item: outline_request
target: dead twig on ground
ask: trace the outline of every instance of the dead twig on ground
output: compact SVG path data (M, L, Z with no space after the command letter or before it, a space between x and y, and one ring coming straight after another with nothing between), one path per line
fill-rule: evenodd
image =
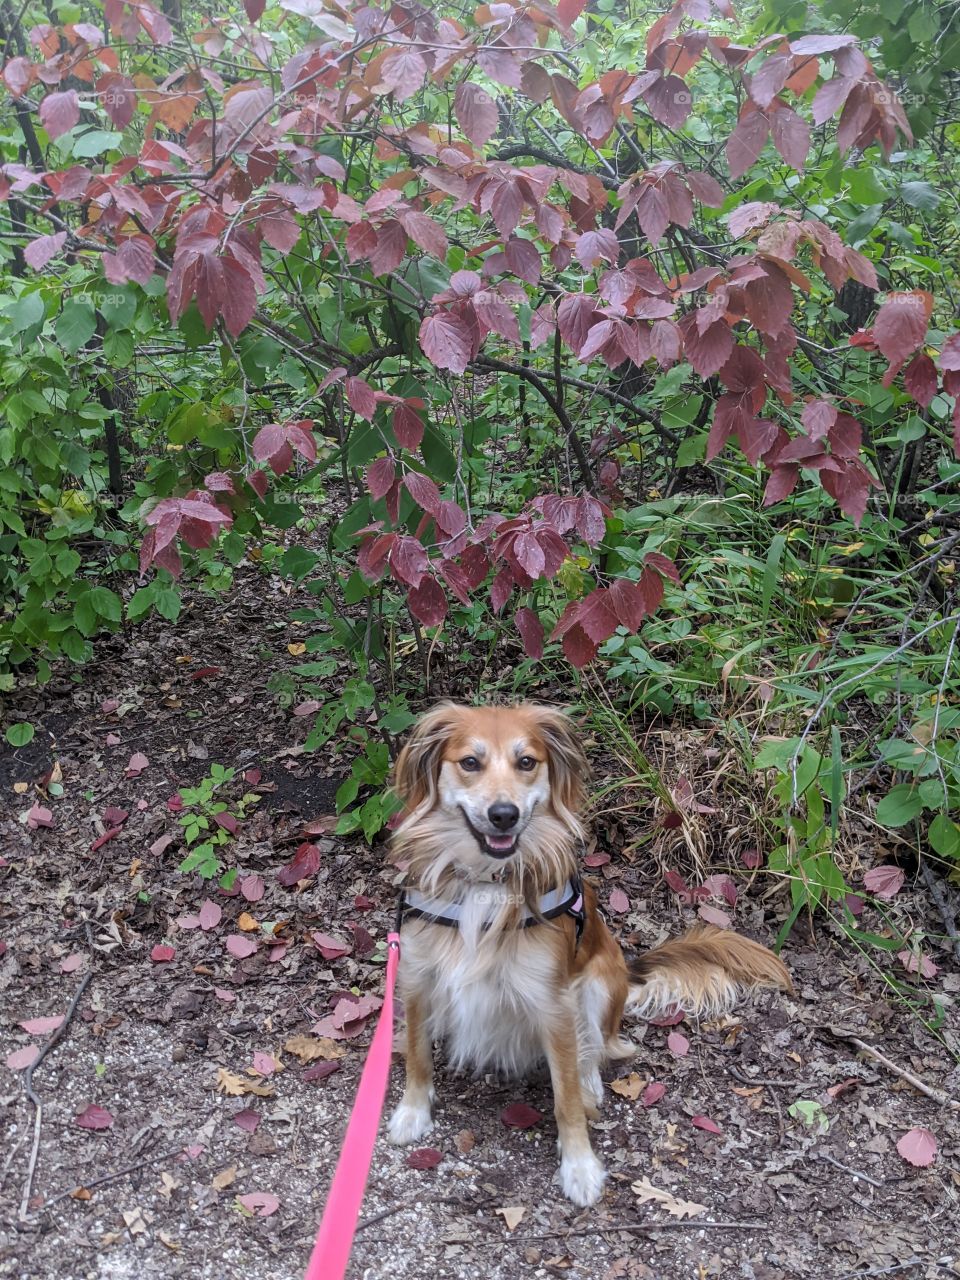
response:
M78 1190L89 1190L116 1180L124 1176L161 1161L181 1154L185 1148L181 1145L165 1151L145 1156L111 1173L103 1175L91 1180L78 1183L68 1190L59 1193L45 1201L38 1213L45 1211L53 1205L75 1195Z
M929 1085L911 1072L890 1060L876 1048L845 1029L832 1026L820 1028L832 1037L855 1045L857 1049L878 1061L894 1074L905 1080L921 1093L948 1108L960 1111L960 1101L953 1098L937 1086Z
M37 1057L26 1070L23 1081L26 1097L35 1107L33 1140L21 1197L19 1220L24 1223L29 1220L27 1209L32 1192L33 1181L38 1157L42 1122L42 1101L32 1088L33 1074L49 1053L62 1039L69 1027L83 995L93 976L92 967L79 984L62 1022L43 1045Z
M960 932L958 932L955 915L950 905L944 883L937 879L928 861L924 857L921 861L921 871L926 885L941 915L945 929L952 942L953 950L958 961L960 961Z

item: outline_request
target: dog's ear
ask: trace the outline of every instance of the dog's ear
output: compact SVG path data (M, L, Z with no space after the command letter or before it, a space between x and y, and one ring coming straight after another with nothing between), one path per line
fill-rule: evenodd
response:
M536 724L547 750L552 796L557 808L576 815L581 811L585 797L585 786L589 768L576 726L567 714L555 708L537 705L533 707Z
M393 789L408 811L414 810L426 800L435 797L443 748L453 730L458 707L453 702L443 702L434 707L420 718L399 754L394 768Z

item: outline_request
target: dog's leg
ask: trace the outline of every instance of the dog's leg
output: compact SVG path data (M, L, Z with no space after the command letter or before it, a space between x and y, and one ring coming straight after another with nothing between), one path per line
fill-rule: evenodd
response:
M410 994L405 1000L407 1039L405 1088L400 1102L391 1117L388 1129L389 1140L396 1145L407 1145L423 1137L433 1127L432 1106L435 1096L433 1081L433 1055L425 1006L422 996Z
M553 1089L561 1159L560 1180L564 1194L574 1203L584 1207L593 1204L600 1198L606 1175L603 1166L593 1152L588 1132L579 1072L575 1020L572 1013L563 1013L546 1032L545 1047Z

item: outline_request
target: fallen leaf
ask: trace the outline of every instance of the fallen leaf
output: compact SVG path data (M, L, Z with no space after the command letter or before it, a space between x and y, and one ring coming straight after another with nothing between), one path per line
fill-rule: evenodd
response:
M226 937L226 947L229 953L238 959L242 959L250 956L258 950L258 945L257 941L241 934L233 934Z
M259 1051L255 1051L253 1057L253 1065L252 1070L261 1076L266 1077L271 1075L279 1069L282 1069L277 1061L272 1055Z
M121 833L121 828L117 826L106 831L99 837L92 842L90 846L90 852L96 852L102 847Z
M104 809L101 819L105 827L118 827L122 826L129 816L129 811L112 806Z
M471 1130L461 1130L455 1135L454 1144L460 1154L467 1154L476 1146L476 1138L474 1134Z
M220 922L222 917L222 911L221 907L210 899L205 899L201 905L198 913L198 917L201 927L205 932L214 929Z
M157 1232L157 1237L166 1248L173 1252L180 1251L181 1245L167 1232L161 1230Z
M524 1217L526 1210L525 1206L497 1207L494 1212L502 1216L508 1230L512 1232Z
M236 1166L232 1165L223 1169L212 1178L211 1183L212 1187L217 1190L223 1190L230 1186L236 1180L237 1172Z
M18 1025L30 1035L44 1035L56 1030L64 1022L64 1014L23 1020Z
M244 771L243 776L245 782L252 786L254 786L260 782L262 775L261 770L254 768Z
M291 714L299 718L314 714L320 710L321 704L318 700L313 699L309 699L292 708Z
M5 1060L6 1067L13 1071L25 1070L39 1057L40 1047L34 1044L29 1044L10 1053Z
M864 876L863 882L866 889L876 897L887 900L892 899L900 890L904 882L904 872L898 867L890 865L871 868Z
M435 1167L441 1162L443 1155L439 1150L431 1148L423 1148L411 1151L407 1156L405 1162L407 1167L419 1170L427 1170Z
M918 1167L926 1167L932 1164L936 1158L938 1147L935 1135L928 1128L918 1127L910 1130L901 1137L897 1144L897 1150L903 1159L912 1165Z
M897 953L897 957L908 973L914 974L919 973L926 979L932 979L938 974L939 968L931 959L922 953L904 950Z
M92 1193L87 1187L79 1186L70 1192L70 1197L78 1201L85 1202L92 1199Z
M693 1202L689 1202L676 1197L669 1191L655 1187L650 1183L649 1178L645 1176L640 1181L632 1183L632 1189L641 1202L654 1201L658 1203L670 1214L680 1220L698 1216L706 1211L706 1206Z
M176 952L174 947L163 944L158 944L153 947L150 954L151 960L155 963L167 963L171 961L175 958Z
M691 1118L691 1124L695 1127L707 1132L718 1135L722 1135L722 1131L715 1121L704 1115L697 1115Z
M264 1217L270 1216L278 1210L280 1203L278 1198L271 1193L259 1192L253 1192L237 1197L237 1201L242 1207L257 1216Z
M133 1236L145 1233L147 1230L147 1223L144 1218L143 1212L139 1207L135 1207L133 1210L123 1211L121 1215L127 1228Z
M291 887L301 880L314 876L320 865L320 852L316 845L305 843L299 846L293 859L284 867L280 871L277 876L279 883L286 887Z
M352 949L349 943L322 933L315 932L311 934L311 939L324 958L328 960L334 960L349 954Z
M524 1103L520 1102L512 1104L500 1112L500 1120L505 1126L522 1129L532 1128L544 1118L540 1112Z
M678 1057L683 1057L687 1055L690 1046L687 1038L679 1032L670 1032L667 1038L667 1046L671 1053Z
M132 778L139 777L142 772L149 766L149 759L145 754L138 752L132 754L126 767L125 774L126 778Z
M244 877L240 883L240 891L245 900L251 903L257 902L264 896L265 886L263 878L257 874L251 874Z
M627 1076L613 1080L610 1084L611 1090L619 1095L632 1100L637 1100L640 1095L643 1083L639 1073L633 1072Z
M233 1114L232 1118L233 1122L244 1131L251 1134L255 1132L261 1120L260 1114L249 1108L245 1108Z
M237 998L236 993L230 991L222 988L214 988L214 993L217 998L226 1003L234 1003Z
M641 1101L643 1106L648 1108L657 1104L666 1094L667 1090L665 1085L659 1082L651 1082L646 1086L641 1097Z
M159 856L174 842L175 836L174 832L169 832L162 835L149 846L149 852L155 856Z
M346 1050L329 1038L320 1038L303 1034L298 1034L287 1039L284 1043L284 1050L299 1058L301 1062L307 1063L320 1059L333 1059L345 1057Z
M728 914L723 911L708 904L702 904L698 909L698 916L706 922L717 926L721 928L729 928L732 922Z
M36 802L29 811L26 819L28 827L33 830L44 828L52 828L54 825L52 811Z
M242 912L237 919L237 927L243 931L248 932L258 931L260 927L258 922L252 915L247 912Z
M287 651L292 656L298 657L303 655L306 651L306 643L296 642L287 645Z
M229 1096L242 1096L248 1094L264 1097L273 1097L275 1092L272 1085L258 1084L235 1074L222 1067L217 1070L215 1086L217 1091Z
M103 1130L111 1127L114 1119L111 1113L91 1103L80 1114L75 1117L75 1122L78 1127L93 1130Z
M625 914L630 908L630 902L628 897L622 889L618 887L611 892L608 902L608 907L610 911L616 914Z
M341 1061L327 1061L325 1062L320 1062L306 1069L303 1073L301 1078L304 1082L313 1083L326 1078L341 1068Z

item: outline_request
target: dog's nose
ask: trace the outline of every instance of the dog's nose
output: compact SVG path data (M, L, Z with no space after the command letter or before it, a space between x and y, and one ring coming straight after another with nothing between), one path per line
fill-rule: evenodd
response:
M503 802L496 802L488 808L487 815L490 822L497 830L505 832L514 827L519 818L519 808L514 804Z

